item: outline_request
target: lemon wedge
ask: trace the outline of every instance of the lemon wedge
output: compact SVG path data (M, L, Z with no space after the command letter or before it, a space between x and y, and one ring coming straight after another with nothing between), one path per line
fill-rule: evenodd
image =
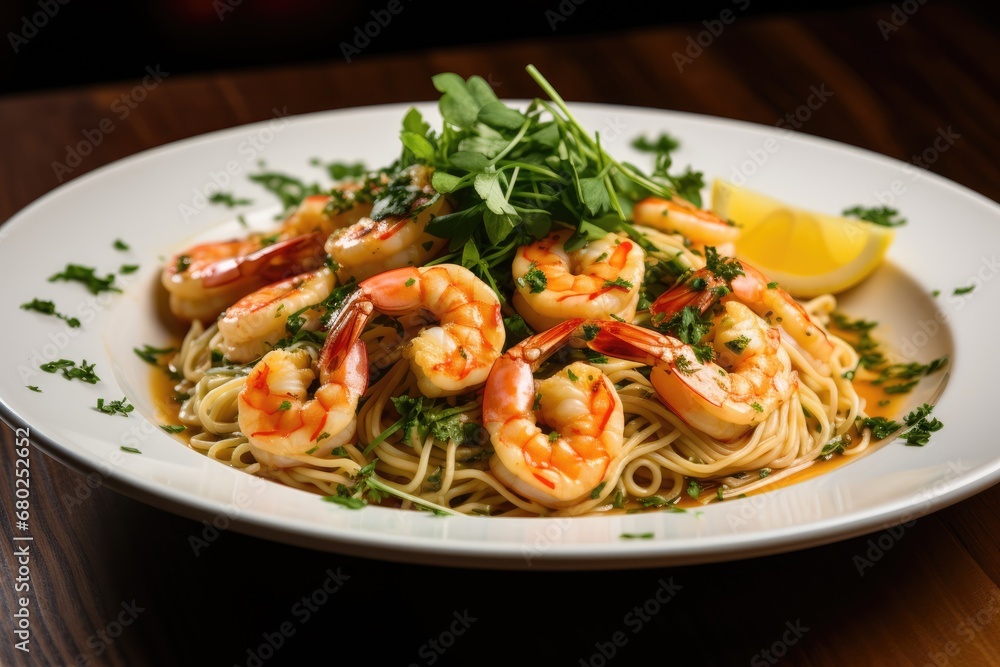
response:
M736 243L737 256L747 261L795 297L808 298L828 293L839 293L859 283L879 266L894 238L894 229L865 221L802 209L726 181L716 180L713 184L711 196L712 211L743 229Z

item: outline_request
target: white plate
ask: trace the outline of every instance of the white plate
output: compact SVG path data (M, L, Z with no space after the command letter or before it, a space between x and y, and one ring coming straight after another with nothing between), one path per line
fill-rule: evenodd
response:
M903 523L973 495L1000 480L1000 451L995 440L995 314L1000 308L997 285L1000 209L994 202L929 172L867 151L765 126L666 111L598 105L572 105L583 126L599 132L610 153L647 167L649 158L630 149L632 138L666 131L683 140L675 165L692 164L707 176L731 179L742 170L748 186L804 207L835 213L850 205L890 201L910 221L898 231L886 265L862 286L843 296L841 310L882 323L877 332L892 348L919 362L950 354L948 372L925 379L907 403L937 402L934 413L945 425L922 449L893 442L829 473L765 494L713 504L696 513L649 512L618 516L568 519L449 517L374 507L354 511L320 501L318 496L257 479L203 457L161 430L149 389L150 368L131 349L168 340L151 305L161 260L198 237L222 237L239 230L233 211L203 202L218 187L257 202L241 209L252 223L266 224L279 208L269 194L246 178L264 158L267 168L318 181L324 174L308 160L362 161L371 168L387 164L398 155L398 130L407 105L394 105L283 118L209 134L141 153L83 176L44 196L5 224L0 235L0 263L9 279L0 297L3 355L0 388L3 418L14 427L29 426L31 442L56 458L129 495L161 508L250 534L323 550L394 560L475 567L534 568L622 568L728 560L809 547ZM104 274L126 263L141 265L139 273L119 277L125 293L92 297L79 283L47 282L69 262L92 266ZM61 358L94 363L101 381L93 386L39 371L39 364ZM81 328L18 307L36 297L54 301L60 311L82 319ZM96 412L97 398L116 400L125 396L137 408L128 418ZM440 126L434 104L420 104L428 120ZM975 284L974 292L954 297L953 288ZM112 248L116 238L132 246L126 253ZM624 539L623 534L653 534L651 539ZM139 448L142 454L124 453L122 446Z

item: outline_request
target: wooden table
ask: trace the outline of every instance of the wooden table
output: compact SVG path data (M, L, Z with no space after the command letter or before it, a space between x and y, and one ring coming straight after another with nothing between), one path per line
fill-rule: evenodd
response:
M125 498L36 451L31 452L33 522L30 655L15 649L14 619L4 616L0 661L4 665L277 665L319 660L329 664L631 664L655 655L658 664L765 665L1000 665L1000 486L921 519L896 538L875 534L793 553L719 564L617 572L497 572L402 565L309 551L225 531L196 557L188 541L204 525ZM271 117L274 107L296 114L343 107L436 98L428 78L441 71L488 76L502 97L525 98L538 92L522 68L534 62L569 100L618 103L689 111L773 125L805 103L813 86L826 86L835 95L800 125L802 131L909 160L932 145L939 132L951 127L961 138L926 167L1000 201L1000 76L996 67L999 26L962 5L902 3L841 13L742 19L736 10L717 36L698 24L589 36L452 48L264 70L164 77L66 178L72 178L133 153L186 137ZM142 82L129 82L0 98L0 220L59 185L52 165L108 116L113 103ZM1 553L6 573L17 572L13 537L13 435L4 426L0 486L5 507ZM302 605L327 579L330 571L343 577L341 590L308 612ZM666 582L684 587L673 602L644 617L639 611ZM866 554L880 538L892 547L860 575L855 557ZM4 611L17 608L13 573L0 588ZM64 495L82 490L84 500L67 504Z

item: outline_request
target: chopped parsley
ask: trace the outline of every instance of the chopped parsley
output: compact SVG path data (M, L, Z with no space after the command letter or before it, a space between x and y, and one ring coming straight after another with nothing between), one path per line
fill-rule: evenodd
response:
M605 281L603 288L618 288L626 290L631 290L634 284L618 276L614 281Z
M98 294L104 292L121 292L122 290L114 285L115 274L109 274L103 278L96 276L96 268L73 264L67 264L64 270L49 277L49 282L62 281L73 281L82 283L93 294Z
M644 152L657 153L670 153L676 150L680 145L678 140L665 133L661 133L655 140L651 140L644 136L640 136L632 141L631 146L637 150Z
M32 385L27 385L27 389L28 388L33 391L38 393L42 393L42 391L38 386Z
M591 341L595 339L597 335L600 331L600 325L592 323L587 323L582 326L583 334L583 339L586 341Z
M651 539L654 537L654 533L650 532L645 533L622 533L620 537L623 539Z
M606 481L602 481L598 486L593 489L590 495L590 499L595 499L599 498L605 487L607 483Z
M92 384L96 384L100 379L94 372L95 364L87 364L85 359L78 367L74 361L66 359L60 359L60 360L43 364L39 368L44 371L50 373L55 373L61 371L63 376L68 380L77 379Z
M138 454L142 454L142 453L139 449L132 447L124 446L120 446L120 450L125 452Z
M253 200L242 198L238 199L231 193L221 191L212 194L209 198L210 203L221 204L229 208L233 208L240 205L248 205L253 203Z
M701 485L697 479L691 478L688 482L687 490L687 494L693 499L697 500L703 489L702 485Z
M23 303L20 307L25 310L30 310L44 314L51 315L64 320L71 328L79 328L80 322L77 318L67 316L57 312L54 302L46 300L42 300L35 298L31 302Z
M128 403L127 398L123 397L121 400L110 401L106 401L102 398L97 398L97 403L96 410L103 413L111 415L119 414L127 417L129 413L134 410L134 406Z
M967 286L955 288L953 291L953 295L964 295L970 293L975 289L975 284Z
M734 258L724 257L719 256L714 246L706 246L706 266L710 272L718 278L730 282L735 278L739 276L745 275L743 268L739 261Z
M893 227L902 225L906 223L906 219L899 217L899 211L890 207L885 206L873 207L863 207L859 205L849 208L843 210L842 215L844 216L851 217L886 227Z
M143 360L152 365L158 365L158 356L168 354L177 350L173 347L157 348L146 344L141 348L133 348L133 351Z
M901 428L901 424L893 420L890 420L884 417L869 417L862 420L862 427L872 430L872 437L878 440L884 439L896 431Z
M710 345L703 345L699 343L713 325L710 318L704 318L695 306L685 306L682 310L676 313L667 320L656 327L660 332L674 337L691 346L699 362L704 363L711 360L714 355L714 351Z
M289 401L286 400L281 402L277 408L279 410L286 411L291 409L292 405Z
M742 354L751 341L746 335L741 335L737 338L726 342L725 346L737 355Z
M114 248L121 251L128 251L130 248L130 246L120 239L116 239L113 244Z
M160 427L167 432L172 433L178 433L182 432L186 430L186 426L182 425L176 425L165 424Z
M250 180L260 185L277 197L286 211L298 206L305 197L324 193L318 183L308 184L299 179L278 172L263 172L256 174L252 174L248 176Z
M820 457L828 461L835 454L843 454L847 446L852 442L848 435L840 435L833 438L826 443L820 453Z
M531 293L541 293L547 288L547 277L541 270L537 268L537 263L533 262L529 265L529 269L524 275L516 279L517 285L523 288L528 288Z
M871 428L873 437L877 439L885 438L904 427L908 429L899 437L909 446L922 446L928 443L931 433L939 430L943 427L943 423L936 419L927 419L934 407L926 403L907 414L902 423L880 417L863 419L861 423L863 428Z

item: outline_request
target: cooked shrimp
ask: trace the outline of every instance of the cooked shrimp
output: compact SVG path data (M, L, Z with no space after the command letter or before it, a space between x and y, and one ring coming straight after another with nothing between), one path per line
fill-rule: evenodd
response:
M545 380L535 381L533 374L540 364L569 339L585 320L573 319L526 339L506 352L493 366L483 394L483 425L490 434L495 453L490 465L494 473L509 488L548 507L556 508L573 504L590 494L603 481L610 463L620 452L623 440L624 418L622 403L611 381L598 369L583 362L574 362ZM539 421L552 429L547 434L540 425Z
M245 239L200 244L175 255L166 265L161 274L161 282L169 294L169 304L174 316L186 321L201 320L204 324L215 319L224 309L245 295L268 284L289 276L300 274L321 267L326 256L322 244L322 235L309 234L263 246L258 235Z
M725 246L726 252L731 254L734 245L740 234L740 230L708 210L700 209L689 202L679 197L668 199L657 197L649 197L636 203L633 209L633 219L635 223L652 227L663 231L681 234L697 245Z
M780 343L780 334L745 306L737 302L727 302L723 314L717 318L712 346L719 362L699 360L693 347L675 338L633 325L614 321L601 323L600 331L588 345L603 354L647 364L653 367L650 379L658 395L669 408L688 425L721 440L730 441L740 436L753 426L762 422L789 397L797 386L797 374L792 370L790 358Z
M286 335L286 323L290 315L296 314L302 320L298 329L313 330L319 329L321 312L308 307L320 304L331 294L335 281L332 271L325 267L316 271L289 278L264 287L242 298L228 308L218 322L218 329L222 337L220 349L226 359L240 363L247 363L262 356Z
M448 241L426 233L425 228L432 218L452 212L451 206L444 197L437 194L430 184L430 169L421 165L415 165L397 177L396 181L387 185L383 199L378 200L369 217L363 217L351 226L334 231L326 242L326 250L338 266L337 277L343 284L351 279L363 280L385 270L409 266L422 265L432 259L447 245ZM409 201L406 214L385 213L392 210L395 198Z
M279 468L300 465L301 461L291 457L306 455L325 458L335 448L349 442L356 432L356 411L359 400L367 388L368 368L364 342L357 341L346 351L338 365L334 365L332 351L325 345L318 361L318 372L314 370L312 357L306 349L269 351L254 367L238 397L240 429L248 439L253 456L265 467ZM308 398L310 386L318 375L320 384L312 398Z
M287 238L315 232L322 234L324 239L337 230L351 226L371 213L372 205L370 201L359 201L356 197L360 184L347 184L335 189L336 201L332 195L312 195L304 198L298 207L283 223L280 230L280 238Z
M692 306L705 313L715 302L737 300L746 305L770 324L778 326L805 351L820 363L828 363L834 353L834 347L824 330L817 325L801 305L776 283L771 282L759 271L744 261L724 258L725 263L733 263L740 268L740 272L729 280L720 277L707 267L693 272L684 282L662 294L649 309L655 321L670 317L687 306Z
M612 233L577 250L566 252L564 245L573 232L569 230L554 231L542 239L518 249L511 266L516 287L512 302L515 309L535 331L546 330L569 318L609 319L613 316L629 321L634 318L645 270L644 253L640 246L626 237Z
M358 337L375 311L398 318L408 335L418 332L405 346L403 352L418 380L418 387L426 396L433 397L460 394L484 383L496 359L500 356L505 339L499 301L492 289L466 268L451 263L426 267L404 267L381 273L362 281L332 322L328 336L337 339L341 348Z

